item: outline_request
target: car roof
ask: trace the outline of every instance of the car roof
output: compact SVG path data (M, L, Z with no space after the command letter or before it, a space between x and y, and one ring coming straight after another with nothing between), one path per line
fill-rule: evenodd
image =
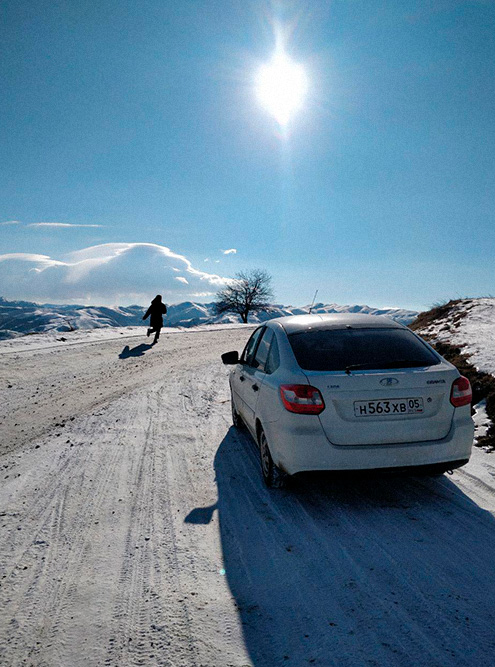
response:
M287 316L270 320L274 324L278 323L284 328L287 334L300 333L305 331L324 330L355 328L405 328L403 325L387 317L363 314L349 313L336 313L334 314L318 314Z

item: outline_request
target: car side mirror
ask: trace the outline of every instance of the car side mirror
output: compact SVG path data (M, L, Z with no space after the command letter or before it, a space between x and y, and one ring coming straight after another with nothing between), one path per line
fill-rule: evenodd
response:
M221 355L222 361L225 365L234 365L239 363L239 356L237 351L230 351L232 352L228 352Z

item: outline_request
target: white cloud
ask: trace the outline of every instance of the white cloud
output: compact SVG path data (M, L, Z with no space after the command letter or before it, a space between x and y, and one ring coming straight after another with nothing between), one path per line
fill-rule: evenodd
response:
M233 248L225 250L222 251L224 255L235 254L237 253L237 249Z
M64 265L64 263L50 258L49 256L37 254L23 253L13 253L9 254L0 255L0 262L17 261L36 264L38 269L42 270L51 266Z
M151 294L162 293L166 301L175 301L211 298L217 290L228 283L228 279L196 269L187 258L174 252L167 247L149 243L109 243L86 248L58 258L32 253L17 253L0 255L0 274L1 296L12 299L26 299L66 303L88 303L107 305L138 303L147 304ZM182 276L176 276L173 272L180 272Z
M202 261L207 262L211 261L210 260L209 258L206 258Z
M84 224L72 223L50 222L39 222L37 223L30 223L24 226L32 228L100 228L104 225L96 224ZM24 225L21 221L14 220L10 221L0 222L0 226L15 225Z
M31 223L27 225L28 227L39 228L99 228L103 225L95 224L82 224L70 223L48 222L41 222L37 223Z

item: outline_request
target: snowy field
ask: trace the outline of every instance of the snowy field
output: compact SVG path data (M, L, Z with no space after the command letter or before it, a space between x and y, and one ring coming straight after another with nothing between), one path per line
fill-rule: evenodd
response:
M214 667L279 666L493 666L495 651L495 456L475 449L471 462L452 476L427 478L305 476L293 481L288 489L269 491L262 486L257 450L247 435L231 428L227 369L220 363L220 353L244 346L250 327L165 333L154 348L139 330L117 329L65 334L65 341L33 336L0 344L0 664L56 667L148 665Z

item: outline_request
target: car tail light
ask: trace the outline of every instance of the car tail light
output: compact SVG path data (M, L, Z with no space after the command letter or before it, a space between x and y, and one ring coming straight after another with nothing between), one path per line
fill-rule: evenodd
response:
M472 400L472 393L471 386L469 381L466 377L462 376L454 381L452 386L450 400L451 404L455 407L459 407L470 404Z
M300 385L290 384L290 385L280 385L280 394L285 408L290 412L302 414L319 414L326 408L322 396L318 389L308 385Z

